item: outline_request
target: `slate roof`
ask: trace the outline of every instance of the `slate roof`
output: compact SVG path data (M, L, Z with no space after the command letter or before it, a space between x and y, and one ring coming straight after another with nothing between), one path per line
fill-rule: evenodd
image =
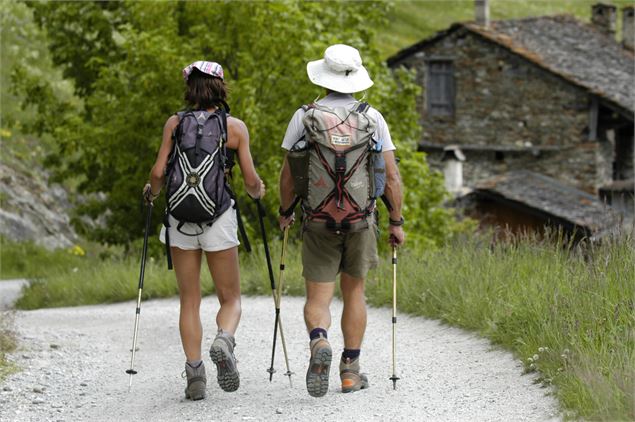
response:
M556 74L574 84L579 86L620 107L631 112L635 110L635 92L633 88L635 72L635 57L632 52L622 47L614 38L603 33L590 24L582 22L569 15L557 15L510 20L492 21L489 28L470 22L453 24L450 28L405 49L388 59L388 64L392 66L397 65L404 59L459 29L463 28L486 39L504 47L552 73Z
M473 190L473 194L494 198L501 198L550 216L557 220L562 220L589 231L592 235L599 237L615 228L620 223L620 217L618 213L590 194L564 184L553 178L529 171L519 170L479 182Z

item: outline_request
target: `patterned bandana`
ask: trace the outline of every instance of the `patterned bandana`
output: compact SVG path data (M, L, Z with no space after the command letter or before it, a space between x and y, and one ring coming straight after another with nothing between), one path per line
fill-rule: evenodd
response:
M224 80L224 73L222 68L220 64L214 62L204 61L196 61L183 69L183 76L185 81L187 81L189 76L194 68L195 68L204 73Z

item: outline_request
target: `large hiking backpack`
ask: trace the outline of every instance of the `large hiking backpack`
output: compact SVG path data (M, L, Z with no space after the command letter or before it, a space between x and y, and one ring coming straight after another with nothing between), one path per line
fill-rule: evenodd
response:
M178 220L181 226L185 223L210 224L232 205L225 177L226 153L226 113L221 109L212 113L202 110L177 113L180 121L173 134L174 146L167 170L167 205L168 213Z
M249 243L245 234L235 198L228 182L234 162L233 151L226 149L227 135L227 113L222 107L211 113L204 110L178 112L179 122L173 133L173 147L166 170L166 212L163 224L169 229L169 214L178 220L177 231L187 235L196 235L202 233L204 226L209 226L231 206L233 198L237 214L239 227L246 249L250 251ZM166 229L166 247L168 262L168 269L172 268L169 237L169 230ZM186 223L195 223L201 230L190 234L182 229Z
M295 194L301 199L305 222L305 227L309 230L326 226L330 231L343 232L352 232L366 229L368 225L367 219L374 211L376 198L382 195L384 183L384 166L380 143L374 139L376 123L368 114L369 104L360 103L351 108L338 107L332 108L317 104L306 105L303 120L305 135L293 146L288 155L288 160L293 178Z

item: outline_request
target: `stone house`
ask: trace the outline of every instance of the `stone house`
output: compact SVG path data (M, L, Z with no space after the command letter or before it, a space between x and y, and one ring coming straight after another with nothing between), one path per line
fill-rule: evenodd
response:
M463 173L447 186L458 192L462 186L455 181L462 178L466 186L474 187L478 182L518 170L526 170L552 178L563 184L596 196L601 192L610 192L602 197L609 201L617 196L632 204L633 190L623 189L625 183L614 183L632 180L634 176L633 126L635 105L633 41L635 37L633 6L622 8L622 43L615 39L616 6L598 3L592 7L592 20L589 24L567 15L547 16L489 22L488 0L476 0L476 21L453 24L447 29L402 50L387 60L389 66L416 69L417 78L423 89L418 105L423 133L418 149L426 152L431 167L439 169L450 164ZM455 160L442 160L450 146L463 152L465 162L457 166ZM612 191L610 186L619 186L618 191Z

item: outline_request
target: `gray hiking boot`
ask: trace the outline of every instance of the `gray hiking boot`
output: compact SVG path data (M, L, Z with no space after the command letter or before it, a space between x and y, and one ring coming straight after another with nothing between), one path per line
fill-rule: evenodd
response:
M360 373L360 369L359 358L352 360L349 358L341 359L339 368L340 370L340 376L342 387L342 392L345 393L357 391L368 388L369 384L367 376Z
M184 374L187 379L187 385L185 391L185 395L186 399L196 400L200 400L206 397L206 374L204 364L201 362L199 366L195 368L186 363Z
M321 336L310 342L311 355L308 369L306 377L306 384L308 393L314 397L322 397L328 392L329 374L332 357L332 350L327 339Z
M235 341L234 336L220 329L210 349L210 356L212 360L216 365L217 371L217 380L219 385L224 391L229 392L236 391L239 387L239 374L237 368L237 362L234 355Z

